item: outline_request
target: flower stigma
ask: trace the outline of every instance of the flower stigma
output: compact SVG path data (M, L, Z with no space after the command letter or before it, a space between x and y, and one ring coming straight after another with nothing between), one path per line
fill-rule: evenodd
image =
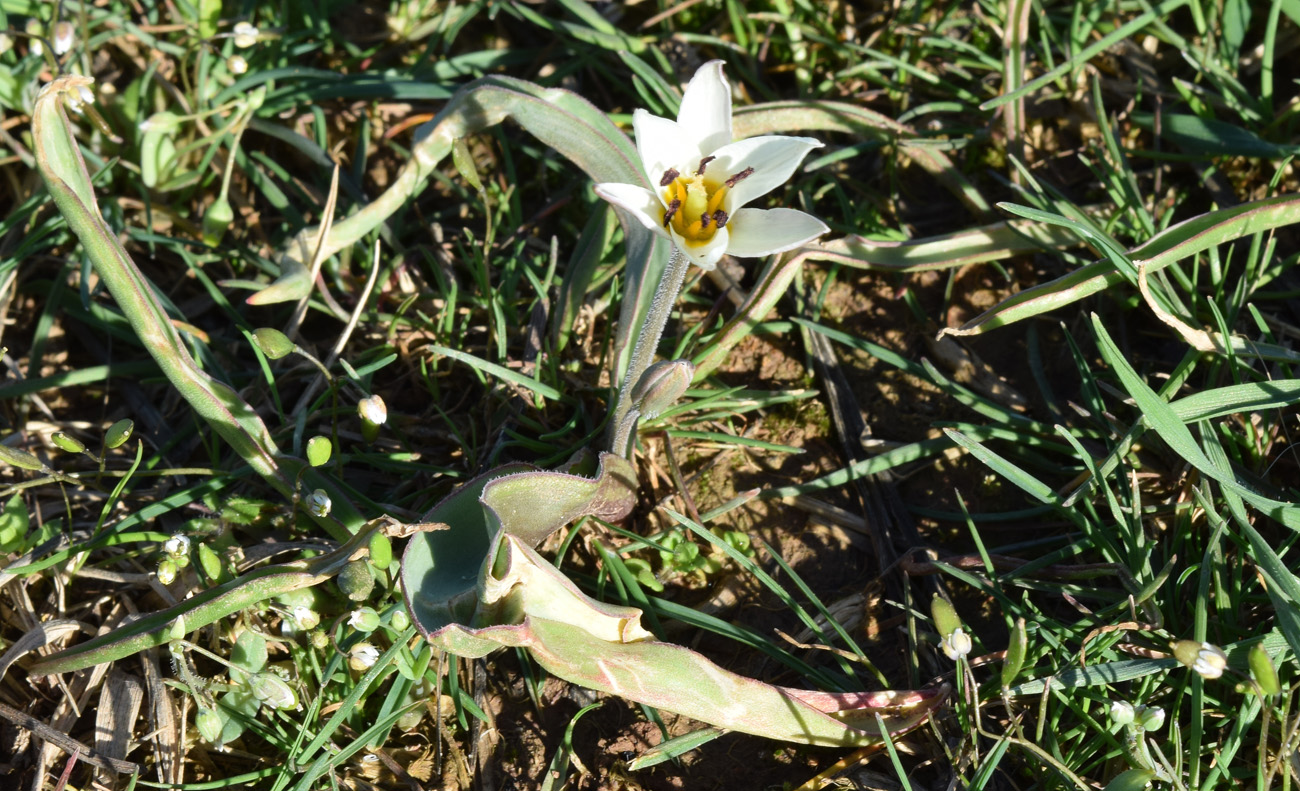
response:
M748 167L723 180L708 172L708 165L717 157L707 156L701 159L695 170L684 175L674 167L666 171L660 181L660 187L664 188L661 194L666 210L663 215L663 227L672 229L684 242L693 247L701 246L712 240L718 230L726 226L729 216L722 207L728 190L754 173L754 167Z

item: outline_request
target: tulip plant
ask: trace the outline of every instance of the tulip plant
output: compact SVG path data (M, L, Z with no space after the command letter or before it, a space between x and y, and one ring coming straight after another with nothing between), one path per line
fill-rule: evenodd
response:
M37 160L54 201L82 242L102 279L171 382L252 467L339 540L340 549L316 558L263 568L94 640L42 659L31 671L55 674L106 662L185 635L256 601L322 582L386 546L386 535L411 535L401 563L401 580L411 620L433 647L462 657L480 657L505 646L525 649L546 670L570 682L685 715L719 728L808 744L865 745L918 725L944 700L945 688L908 692L831 692L775 686L731 673L692 650L660 641L640 624L641 611L592 600L535 550L546 537L585 516L614 522L627 516L637 502L638 483L632 461L638 419L661 412L685 391L695 369L685 360L653 362L658 342L690 265L711 270L723 256L763 257L803 247L829 230L820 220L793 208L760 209L749 206L788 179L818 140L770 134L735 140L731 96L720 61L705 64L688 84L675 122L639 110L634 117L635 147L606 115L573 93L496 76L467 85L423 131L408 164L385 195L343 221L304 235L311 244L290 246L327 255L355 241L415 193L461 138L510 118L585 170L624 218L628 252L627 290L613 381L619 381L606 450L581 454L555 472L514 463L477 477L432 508L419 530L381 520L365 523L343 493L310 465L281 453L251 406L195 365L145 279L102 218L66 112L90 98L88 77L62 77L43 89L33 117ZM746 308L765 313L790 281L790 269L774 258ZM306 266L285 253L285 277L296 278ZM748 330L723 334L731 346Z

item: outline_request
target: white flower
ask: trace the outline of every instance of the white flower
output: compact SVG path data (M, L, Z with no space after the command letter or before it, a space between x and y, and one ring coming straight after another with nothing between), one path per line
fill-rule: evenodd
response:
M246 21L242 21L235 24L232 31L235 46L239 48L247 48L253 46L257 41L260 32L257 27Z
M966 634L962 628L957 627L946 637L941 640L940 647L948 658L956 660L969 654L973 646L971 638Z
M370 643L362 642L352 647L349 656L349 664L352 669L358 672L362 672L374 666L379 659L380 653L378 649Z
M190 541L187 536L178 534L171 537L164 544L164 550L170 557L175 558L185 555L188 555L190 547Z
M320 617L315 611L305 606L299 605L293 607L290 612L290 616L296 624L297 628L306 631L313 629L320 623Z
M685 90L676 122L639 109L634 112L633 125L637 148L648 179L658 192L633 184L608 183L596 185L598 195L630 213L646 227L671 240L690 261L711 271L723 254L745 257L759 257L799 247L830 230L823 222L803 212L784 208L768 210L742 208L788 180L808 152L823 145L812 138L771 135L733 142L730 89L723 75L723 61L711 61L700 68Z
M387 416L386 404L380 396L372 395L358 400L358 413L363 421L375 426L382 425L386 422Z

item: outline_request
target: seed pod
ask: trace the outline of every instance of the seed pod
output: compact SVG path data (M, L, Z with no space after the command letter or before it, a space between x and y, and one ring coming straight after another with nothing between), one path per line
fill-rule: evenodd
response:
M63 432L55 432L51 438L52 442L59 448L67 452L74 453L81 453L86 451L85 445L75 438Z
M457 171L476 192L483 192L483 186L478 174L476 164L466 142L463 138L458 138L453 142L452 155L453 163Z
M233 209L227 197L223 193L206 210L203 217L201 235L204 243L211 246L216 246L220 242L226 231L233 222L234 216Z
M1262 692L1266 695L1278 695L1281 691L1280 681L1276 667L1261 643L1256 643L1250 650L1248 657L1249 666L1253 677Z
M1022 616L1016 622L1011 632L1010 639L1002 667L1001 676L1002 685L1007 688L1013 683L1023 667L1027 651L1027 633L1025 620Z
M932 599L931 612L936 630L941 637L946 637L962 626L961 620L950 603L937 593Z
M111 425L107 431L104 438L104 446L108 449L115 449L121 446L131 438L134 428L134 422L130 419L122 419Z
M295 347L293 342L283 333L273 328L265 327L254 331L253 336L258 347L266 357L272 360L278 360L293 352Z
M381 532L377 532L371 536L369 543L369 554L371 566L380 571L385 571L391 565L393 558L392 544L389 538Z
M141 138L141 159L140 164L142 181L151 189L168 180L176 169L178 159L174 136L180 124L180 118L171 112L159 112L151 116L140 124Z
M11 447L0 443L0 460L12 466L32 471L41 471L46 468L37 457L27 451Z

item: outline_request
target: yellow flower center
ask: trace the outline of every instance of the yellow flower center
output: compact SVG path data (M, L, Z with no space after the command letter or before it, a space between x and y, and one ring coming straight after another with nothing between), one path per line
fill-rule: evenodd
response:
M731 187L751 174L751 167L722 181L705 176L706 166L714 157L704 157L694 173L682 175L675 169L668 170L659 183L663 190L661 196L667 208L663 217L664 227L670 227L684 241L694 247L706 244L716 235L718 229L725 227L729 218L726 211L722 208L725 197Z

